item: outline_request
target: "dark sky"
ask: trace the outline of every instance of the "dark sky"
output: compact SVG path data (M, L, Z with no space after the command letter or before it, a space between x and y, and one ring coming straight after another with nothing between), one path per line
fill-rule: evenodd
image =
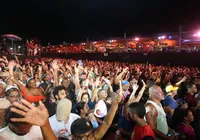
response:
M85 41L89 35L89 39L96 40L115 37L123 37L124 32L126 32L127 36L153 34L151 33L178 31L178 24L182 24L185 30L191 30L198 29L198 23L200 23L200 10L198 1L186 0L110 0L2 0L0 6L0 34L9 33L13 33L18 35L25 39L26 38L37 37L44 43L50 42L53 43L70 42Z

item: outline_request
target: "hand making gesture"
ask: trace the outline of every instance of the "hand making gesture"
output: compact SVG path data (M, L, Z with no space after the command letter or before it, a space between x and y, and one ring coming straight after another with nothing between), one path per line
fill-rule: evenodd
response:
M40 100L39 105L38 107L33 106L32 104L27 101L23 99L21 99L22 104L18 103L19 102L14 102L13 105L17 108L11 108L11 111L21 115L25 117L23 118L11 118L11 121L16 122L24 122L29 123L34 125L43 126L48 119L49 115L47 110L43 103ZM18 108L19 108L20 109L16 109Z

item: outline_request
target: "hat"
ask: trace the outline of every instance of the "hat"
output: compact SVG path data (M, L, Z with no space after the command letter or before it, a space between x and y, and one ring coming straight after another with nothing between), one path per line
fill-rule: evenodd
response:
M101 118L105 117L107 114L107 107L104 101L102 100L100 100L96 105L95 107L94 114L96 117Z
M72 108L72 104L70 100L66 98L65 98L63 99L62 99L58 102L57 107L56 113L56 117L58 121L64 121L66 124L69 118L70 113Z
M126 80L124 80L123 82L122 80L122 85L126 85L130 83Z
M169 92L178 90L178 87L173 87L172 85L169 85L165 88L166 92Z
M0 82L0 83L3 87L4 89L6 87L6 83L4 82Z
M82 60L78 60L78 63L81 67L83 65Z
M9 91L11 89L15 89L19 90L18 87L12 85L8 85L5 90L5 92Z
M87 119L83 118L79 118L77 119L72 123L71 128L71 133L72 135L77 134L83 134L92 130L93 130L93 128L90 124L88 120L87 122Z

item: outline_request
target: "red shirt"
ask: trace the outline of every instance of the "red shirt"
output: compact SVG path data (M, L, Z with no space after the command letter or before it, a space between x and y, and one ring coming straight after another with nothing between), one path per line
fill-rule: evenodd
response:
M134 128L134 134L132 138L132 140L141 140L145 137L148 136L152 136L155 140L155 136L154 133L152 129L149 125L141 126L137 126L137 124Z
M186 93L185 98L185 99L188 104L188 106L189 108L194 107L198 104L197 103L195 99L194 95L192 95L188 93Z

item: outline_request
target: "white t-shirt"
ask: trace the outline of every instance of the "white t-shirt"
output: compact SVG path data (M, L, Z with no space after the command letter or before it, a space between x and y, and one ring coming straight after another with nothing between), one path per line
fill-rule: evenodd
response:
M0 130L0 140L43 140L43 138L41 130L39 126L32 126L32 128L31 128L29 133L23 136L19 136L10 130L8 126Z
M64 122L61 122L57 120L56 115L53 116L49 118L49 120L51 127L53 131L57 138L58 137L65 137L69 139L72 139L71 134L71 124L77 119L81 117L73 113L70 113L69 119L67 123L65 125Z

